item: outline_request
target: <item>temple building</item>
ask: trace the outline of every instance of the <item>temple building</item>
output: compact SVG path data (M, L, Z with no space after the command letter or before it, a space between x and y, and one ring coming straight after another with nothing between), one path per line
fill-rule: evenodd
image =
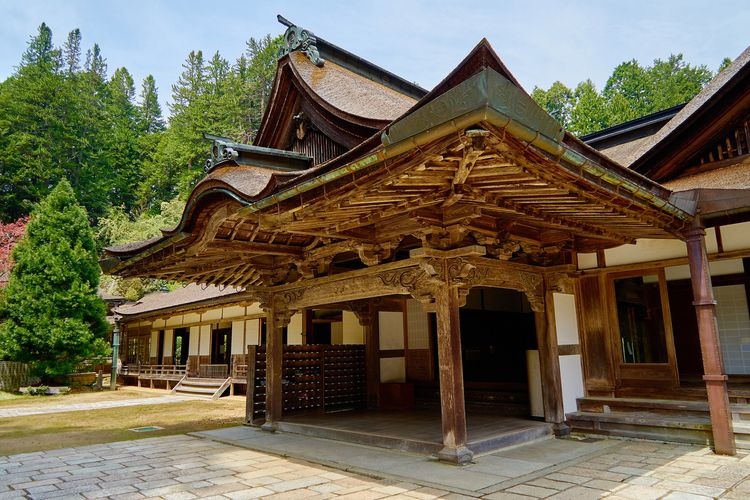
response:
M531 99L484 39L432 91L425 90L288 22L272 94L253 145L213 136L206 177L194 188L178 226L153 240L105 250L104 272L193 283L176 302L159 296L122 309L126 363L175 385L191 378L223 377L247 395L247 422L271 431L301 432L434 453L442 460L465 464L477 453L551 434L563 436L573 431L711 444L717 453L734 454L750 430L743 427L750 370L750 317L748 313L750 249L750 50L745 51L688 104L581 138L571 135ZM164 371L166 365L181 367L177 378Z

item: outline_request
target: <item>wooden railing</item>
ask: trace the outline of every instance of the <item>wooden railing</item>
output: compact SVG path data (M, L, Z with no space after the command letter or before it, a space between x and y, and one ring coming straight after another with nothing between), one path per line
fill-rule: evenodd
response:
M247 364L241 364L235 362L232 367L232 378L245 380L247 376L247 372L248 366Z
M217 378L226 379L228 376L228 364L201 364L198 369L199 377L204 378Z
M366 403L366 377L365 350L363 345L304 345L300 346L284 346L282 362L282 412L289 413L321 409L325 411L365 407ZM265 346L248 346L249 367L247 394L247 421L256 423L264 419L265 409L266 381L266 355Z
M139 378L148 379L178 379L184 376L187 368L186 365L139 365L137 374ZM127 374L135 374L131 372Z

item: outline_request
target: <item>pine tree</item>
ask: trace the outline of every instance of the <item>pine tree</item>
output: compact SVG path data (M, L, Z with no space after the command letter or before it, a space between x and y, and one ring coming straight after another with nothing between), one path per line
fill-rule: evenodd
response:
M46 25L42 23L36 36L31 39L16 72L0 86L0 168L0 220L9 222L29 213L33 202L38 201L48 194L50 187L62 178L64 170L61 164L61 135L66 123L61 111L69 105L66 94L64 78L57 70L58 54L52 47L52 32Z
M31 363L38 374L48 381L70 372L74 365L87 358L106 354L108 348L104 340L107 329L104 303L96 294L100 274L94 240L85 209L77 204L74 193L69 183L63 179L33 211L25 236L13 251L14 266L5 294L4 308L8 318L0 326L0 355L5 359Z
M65 71L68 75L72 75L76 73L80 70L81 44L81 39L82 39L80 30L76 28L69 33L63 48L63 62Z
M150 133L162 132L165 128L165 123L162 115L162 111L158 99L158 94L154 76L148 75L143 81L141 89L139 107L138 105L143 132Z

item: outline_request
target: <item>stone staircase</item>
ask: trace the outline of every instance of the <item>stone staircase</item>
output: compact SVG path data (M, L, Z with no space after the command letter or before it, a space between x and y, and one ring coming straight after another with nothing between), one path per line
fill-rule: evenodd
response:
M680 442L706 445L710 444L712 437L708 406L707 401L662 399L599 397L584 397L577 400L578 411L567 415L567 420L573 432L650 439L661 441ZM730 405L737 448L750 449L750 404L741 404L735 403Z
M217 399L222 396L224 392L228 389L231 383L231 377L224 379L186 377L182 378L172 390L171 393L175 394L195 396L203 397L213 399Z

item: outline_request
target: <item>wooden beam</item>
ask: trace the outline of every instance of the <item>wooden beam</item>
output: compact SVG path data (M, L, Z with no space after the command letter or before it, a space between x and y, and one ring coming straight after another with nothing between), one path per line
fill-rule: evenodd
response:
M215 250L223 252L236 252L244 254L251 253L255 253L267 255L280 255L301 256L303 252L303 248L277 244L272 244L252 242L247 242L239 240L214 240L205 248L208 250Z

